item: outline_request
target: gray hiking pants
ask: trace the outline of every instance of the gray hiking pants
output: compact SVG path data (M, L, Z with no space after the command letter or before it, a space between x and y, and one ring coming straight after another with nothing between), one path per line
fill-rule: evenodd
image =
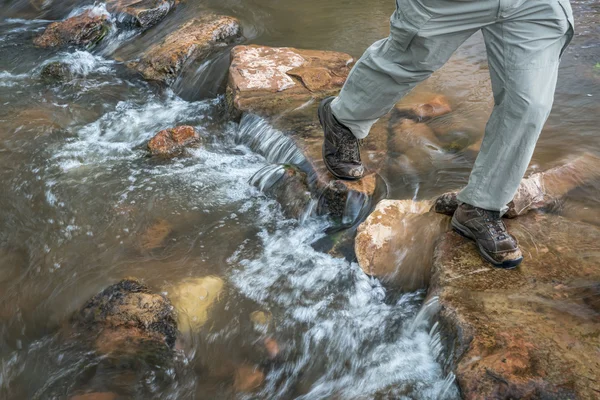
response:
M332 105L333 114L360 139L366 137L372 125L387 112L418 83L424 80L444 64L461 44L478 30L482 30L485 41L495 105L487 125L482 145L467 186L459 194L460 201L482 208L504 212L514 195L531 159L539 135L552 107L560 57L573 36L574 22L569 0L396 0L397 8L391 19L391 35L373 44L356 64L340 94Z

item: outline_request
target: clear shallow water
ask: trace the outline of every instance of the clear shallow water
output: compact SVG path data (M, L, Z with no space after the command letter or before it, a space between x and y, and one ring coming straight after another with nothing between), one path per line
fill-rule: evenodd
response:
M424 293L398 293L365 276L356 264L316 251L312 246L324 237L329 222L313 216L300 222L285 218L276 202L267 198L249 183L255 173L273 164L293 160L298 156L268 128L256 130L258 122L251 119L239 126L223 119L221 91L228 59L222 55L186 71L172 90L159 88L132 75L119 60L128 60L187 19L208 9L239 16L250 42L345 51L357 56L373 41L385 36L393 2L383 0L368 2L218 1L188 1L154 29L141 34L114 31L108 43L92 52L71 50L56 52L35 49L30 41L53 19L65 17L73 10L69 1L51 5L50 11L28 7L25 1L2 6L0 26L0 176L3 192L0 198L0 398L61 398L86 385L106 390L123 387L114 371L99 368L101 360L84 347L84 339L59 333L71 314L89 298L121 278L135 276L160 292L188 277L220 276L226 289L204 328L193 334L174 366L141 371L141 385L130 390L139 398L262 398L341 399L400 398L435 399L456 397L456 390L436 360L440 356L439 337L425 318L416 318ZM591 1L574 2L580 33L563 61L555 108L536 152L532 168L546 168L566 156L600 149L597 132L600 71L593 69L600 56L597 6ZM421 88L449 94L468 134L479 136L491 105L482 41L476 36L464 45L450 64ZM386 176L394 198L426 198L465 183L472 160L469 154L457 153L443 158L425 173L390 168ZM195 125L207 143L188 157L165 162L145 158L144 145L158 130L180 124ZM267 376L262 390L249 396L233 391L231 377L210 372L232 363L258 364ZM39 79L40 66L55 59L69 62L75 77L63 85L50 85ZM569 208L599 210L597 187L586 187L573 194ZM146 230L157 224L168 224L170 232L161 245L149 251L139 247ZM266 336L276 338L282 354L276 362L267 362L257 346ZM249 315L258 309L271 313L274 322L267 333L249 323ZM262 149L244 133L252 132L279 145Z

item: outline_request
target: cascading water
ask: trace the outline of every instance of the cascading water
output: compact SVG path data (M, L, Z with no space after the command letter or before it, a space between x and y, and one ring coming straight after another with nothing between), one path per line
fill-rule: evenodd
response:
M452 373L446 374L444 338L434 321L436 298L423 305L425 292L402 293L366 276L357 264L316 249L317 243L338 241L343 229L354 226L383 194L383 186L371 197L349 191L341 223L335 226L319 213L320 188L310 188L311 196L297 218L286 218L281 205L264 194L291 166L310 175L312 170L294 141L259 117L245 114L238 125L223 119L222 79L229 59L224 51L185 71L170 89L144 81L125 65L188 20L213 10L239 16L248 40L271 45L340 50L358 55L371 43L387 34L386 20L395 5L388 0L364 2L331 1L325 8L322 1L216 0L182 2L159 25L146 32L113 15L108 36L95 48L48 50L35 48L32 41L53 21L84 10L77 1L16 1L2 3L0 25L0 177L3 193L0 199L0 399L68 398L81 391L118 392L126 398L149 399L454 399L460 397ZM134 276L168 297L174 285L191 278L219 277L225 284L203 327L188 332L170 363L134 360L120 369L90 349L89 337L69 330L71 316L92 296L122 278ZM551 128L569 120L571 135L547 133L541 144L544 156L580 146L597 150L597 124L576 94L595 88L578 73L570 73L557 98L565 105L550 122ZM418 163L411 163L408 181L405 166L387 165L393 197L411 198L417 189L421 199L465 183L470 166L463 157L450 154L435 160L434 179L423 179ZM195 127L204 144L171 161L148 158L145 143L160 130L183 124ZM479 106L489 99L456 86L457 104L468 104L456 114L478 125L485 117ZM236 390L236 366L247 365L264 373L264 383L253 393ZM459 71L446 71L452 78L463 76L465 64L480 71L485 53L481 42L466 43ZM42 69L54 61L68 66L69 79L49 82L42 77ZM278 355L265 357L264 341L277 342ZM258 311L269 316L269 323L254 323L251 316ZM83 6L104 14L105 6L85 1ZM582 201L593 205L596 200L584 193Z

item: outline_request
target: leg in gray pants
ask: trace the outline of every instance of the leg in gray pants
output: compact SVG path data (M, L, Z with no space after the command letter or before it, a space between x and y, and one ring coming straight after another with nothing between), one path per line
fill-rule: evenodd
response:
M397 9L391 19L391 35L373 44L356 64L339 96L332 103L331 110L338 121L350 129L357 138L361 139L367 136L372 125L387 112L417 84L427 78L444 64L461 44L478 30L482 29L485 40L495 104L494 109L487 125L483 142L468 184L459 195L460 201L482 209L503 212L514 195L530 161L539 135L552 107L560 57L573 35L573 17L569 0L397 0Z

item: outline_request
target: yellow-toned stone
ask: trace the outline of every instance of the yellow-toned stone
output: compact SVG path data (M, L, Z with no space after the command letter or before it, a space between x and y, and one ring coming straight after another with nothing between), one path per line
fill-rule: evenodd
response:
M183 281L171 290L170 295L173 304L178 314L178 327L183 334L198 329L204 325L208 319L209 312L211 307L218 299L224 287L224 282L221 278L214 276L207 276L209 277L197 278Z

